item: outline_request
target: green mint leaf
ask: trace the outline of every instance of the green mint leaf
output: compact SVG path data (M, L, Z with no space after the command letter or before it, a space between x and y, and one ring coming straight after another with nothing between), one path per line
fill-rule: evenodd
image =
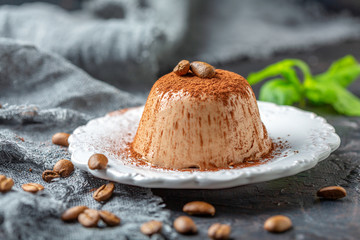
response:
M291 105L301 100L301 96L300 89L296 87L296 85L291 82L285 82L284 80L280 79L273 79L273 80L266 82L262 87L260 91L260 94L259 99L263 101L273 102L274 103L282 105Z
M337 112L350 116L360 116L360 99L355 96L351 93L345 89L339 86L339 87L334 89L335 92L336 90L337 99L332 105Z
M356 59L352 56L348 55L334 62L325 73L320 74L316 76L315 75L315 80L325 82L330 82L338 83L341 87L346 87L359 77L360 73L360 66Z
M342 114L350 116L360 116L360 99L355 96L344 88L338 84L331 82L330 83L313 81L308 81L305 85L305 94L312 104L319 105L325 103L332 105L336 111Z
M248 82L253 85L262 81L268 78L276 77L280 75L284 78L285 81L289 81L301 87L301 82L294 69L292 68L297 67L303 72L305 79L312 77L310 70L307 64L301 60L295 59L285 59L274 64L270 65L262 70L254 73L250 73L247 78Z
M335 84L331 82L330 83L322 82L317 81L312 79L308 79L308 80L304 82L305 91L305 95L308 100L312 103L316 104L320 104L324 103L331 104L335 101L336 101L336 94L332 89Z
M332 63L327 72L331 74L337 73L337 72L342 70L342 69L346 67L350 67L358 65L358 63L356 59L351 55L348 55Z

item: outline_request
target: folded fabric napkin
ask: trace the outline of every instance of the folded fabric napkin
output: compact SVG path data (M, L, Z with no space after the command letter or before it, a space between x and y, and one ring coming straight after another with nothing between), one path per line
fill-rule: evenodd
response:
M117 184L112 198L104 204L96 202L92 197L91 189L99 187L107 181L94 178L89 174L76 169L70 177L59 179L51 184L42 180L41 175L45 169L51 169L57 161L64 158L70 159L68 149L51 144L51 136L58 131L71 133L77 126L82 125L95 116L100 116L111 110L138 105L142 103L134 96L91 78L88 74L75 67L60 57L41 51L35 47L0 38L0 102L2 106L0 110L0 173L14 179L15 184L12 191L4 194L0 194L0 239L127 239L147 239L139 230L139 225L154 218L165 223L164 233L171 236L169 224L169 214L163 207L161 198L154 196L149 189ZM77 223L64 224L60 218L62 212L68 208L77 205L86 205L91 208L108 210L118 215L122 220L122 227L99 229L86 229ZM39 183L45 186L44 191L35 195L22 190L20 185L31 182Z

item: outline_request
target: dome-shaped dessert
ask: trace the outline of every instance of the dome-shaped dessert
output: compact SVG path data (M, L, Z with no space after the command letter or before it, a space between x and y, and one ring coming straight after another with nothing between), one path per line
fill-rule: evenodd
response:
M223 70L217 69L213 78L201 78L189 73L183 76L179 76L173 72L161 77L153 86L148 97L142 117L135 137L131 146L133 152L140 154L142 158L156 166L177 169L182 169L196 167L204 170L218 168L225 168L249 159L256 159L268 153L272 148L272 143L261 120L255 96L246 79L235 73Z

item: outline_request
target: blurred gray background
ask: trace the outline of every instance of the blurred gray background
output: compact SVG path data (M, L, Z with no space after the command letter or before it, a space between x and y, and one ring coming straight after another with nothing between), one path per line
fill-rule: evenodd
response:
M226 68L235 63L239 66L254 61L259 63L256 67L238 68L237 72L245 76L251 71L258 70L273 57L280 56L288 57L295 53L304 52L337 43L357 40L360 35L360 21L358 17L360 6L359 2L354 0L275 0L271 1L261 0L245 0L241 1L231 0L220 1L212 0L179 1L171 0L94 0L80 1L70 0L37 1L1 0L0 4L12 4L0 8L0 36L28 42L46 51L57 53L99 80L107 82L119 88L134 92L148 91L154 81L160 76L170 71L180 58L208 61L218 67ZM318 64L318 57L310 54L307 60L310 64ZM338 52L334 48L332 52Z

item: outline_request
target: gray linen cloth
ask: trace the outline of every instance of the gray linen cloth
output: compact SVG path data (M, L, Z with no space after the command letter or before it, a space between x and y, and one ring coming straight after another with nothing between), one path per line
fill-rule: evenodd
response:
M136 84L154 82L158 74L174 65L180 58L199 59L214 63L224 62L245 56L256 57L267 56L276 51L310 46L359 36L359 21L344 14L331 19L320 10L313 12L301 7L294 1L277 0L273 1L260 0L250 1L188 1L166 0L149 1L141 0L90 0L78 11L68 12L56 6L43 3L26 4L21 6L0 6L0 78L0 173L14 179L15 185L11 192L0 195L0 239L147 239L138 230L141 223L151 219L156 219L164 222L164 236L172 240L177 236L170 227L169 212L164 209L161 198L156 196L148 189L117 184L114 196L104 204L93 201L91 190L107 182L77 170L68 178L46 183L41 178L42 170L51 169L60 158L70 159L67 149L51 144L51 135L60 131L71 133L75 128L91 119L117 109L143 104L145 100L111 86L126 87L129 83ZM76 205L86 205L92 208L109 210L122 217L122 226L97 230L84 228L77 223L64 224L60 219L61 213L67 208ZM44 192L33 195L21 190L21 184L36 181L46 186Z
M106 182L77 169L70 177L61 179L51 183L44 182L41 177L42 171L46 169L51 169L56 162L61 159L70 159L70 155L66 148L51 144L51 136L55 133L61 131L70 133L78 126L84 124L93 117L102 115L109 111L143 103L132 95L91 78L88 74L70 64L62 58L42 51L32 46L0 38L0 102L3 106L0 110L0 173L14 179L15 185L12 191L4 194L0 194L0 239L127 239L148 239L138 231L140 224L151 219L157 219L165 223L164 234L171 236L169 225L169 214L163 207L161 198L154 196L150 189L128 186L117 183L113 197L107 203L99 203L92 199L91 189L99 187ZM118 215L122 220L122 227L108 228L102 230L86 229L78 223L64 224L60 218L62 212L67 208L76 205L86 205L92 208L108 210ZM41 183L46 188L43 192L36 194L27 193L21 189L21 185L30 182Z

